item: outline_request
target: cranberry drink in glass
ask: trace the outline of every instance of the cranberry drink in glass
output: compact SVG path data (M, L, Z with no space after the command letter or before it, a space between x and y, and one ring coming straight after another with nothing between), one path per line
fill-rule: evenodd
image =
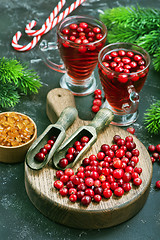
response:
M60 80L60 87L68 89L75 95L80 96L87 95L93 92L97 88L96 80L94 76L94 70L98 62L98 54L100 50L104 47L106 41L107 35L107 29L105 25L100 21L92 17L88 16L71 16L62 20L57 26L57 42L59 53L64 65L64 70L62 65L58 65L54 63L48 59L45 59L46 64L52 69L60 72L65 73ZM43 46L41 43L40 50L43 52L49 49L55 50L53 45Z
M138 116L139 93L141 90L146 80L149 69L150 62L150 58L148 53L142 48L134 44L128 43L114 43L106 46L99 52L98 61L98 69L100 79L104 92L106 100L103 107L107 107L111 109L114 114L114 118L112 124L119 126L127 126L135 122Z

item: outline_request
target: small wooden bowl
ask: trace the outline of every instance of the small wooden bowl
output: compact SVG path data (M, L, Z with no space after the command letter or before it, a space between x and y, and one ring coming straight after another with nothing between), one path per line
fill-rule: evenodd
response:
M22 114L23 113L13 112L2 112L4 113L0 113L0 118L3 115L10 113L14 113L19 115L27 117L31 122L34 126L34 132L32 138L28 141L27 142L17 146L8 146L0 145L0 162L9 163L14 163L23 162L25 160L25 156L29 148L35 140L37 137L37 129L36 125L32 119L26 115Z

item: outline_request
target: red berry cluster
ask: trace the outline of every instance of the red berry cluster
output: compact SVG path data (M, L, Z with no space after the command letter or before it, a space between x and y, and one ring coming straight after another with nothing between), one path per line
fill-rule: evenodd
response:
M51 136L51 137L44 146L45 147L41 148L39 152L35 155L34 159L39 162L43 162L45 158L46 155L48 154L55 142L57 137L55 136Z
M159 161L160 163L160 144L159 144L155 146L153 145L149 145L148 147L148 151L149 151L151 155L151 160L153 164L154 162ZM156 187L160 189L160 180L158 180L155 185L156 185Z
M83 148L89 141L89 137L88 136L85 136L81 137L80 141L76 141L73 146L74 147L70 147L67 152L65 156L65 158L60 159L59 163L58 163L61 168L65 168L69 163L73 162L76 157Z
M103 65L108 68L108 69L113 70L118 73L119 73L118 80L120 82L124 83L128 81L128 78L127 74L130 73L134 73L136 74L132 74L131 80L134 81L138 81L140 77L144 77L146 74L141 72L139 76L136 72L141 71L146 67L146 65L145 61L142 56L138 54L131 51L128 51L120 50L118 51L113 51L109 54L106 54L103 60Z
M86 44L97 41L103 38L103 34L101 28L93 26L90 25L85 22L80 22L79 24L73 23L66 27L62 30L62 34L63 34L66 40L69 40L77 44ZM96 46L92 45L90 45L89 48L89 50L94 51L96 48ZM80 49L82 52L88 50L84 47L81 49ZM67 47L66 44L65 46Z
M106 198L110 198L113 194L118 197L121 197L125 192L129 192L132 187L132 183L135 187L141 185L142 181L140 177L141 171L142 173L142 168L136 166L139 161L139 151L137 148L132 136L128 136L123 140L119 135L115 135L113 139L114 144L110 146L106 144L102 145L100 150L97 155L91 155L87 158L83 159L82 164L77 170L75 174L71 168L66 169L65 171L59 170L56 173L57 180L54 183L54 187L59 190L59 193L63 196L68 196L71 202L75 202L79 200L83 205L88 205L92 200L99 203L102 199L102 197Z
M94 92L94 97L92 109L93 112L96 113L99 111L102 104L102 91L100 89L96 89Z

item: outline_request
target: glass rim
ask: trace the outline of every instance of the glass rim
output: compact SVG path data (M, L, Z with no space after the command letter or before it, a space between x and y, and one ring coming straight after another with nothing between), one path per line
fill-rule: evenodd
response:
M89 46L95 44L97 44L102 41L107 37L108 31L106 25L100 20L94 17L87 15L73 15L63 19L57 26L57 33L60 37L62 39L65 41L69 42L70 44L75 46L78 47L81 45L79 44L74 42L68 39L66 39L64 38L62 33L60 31L60 26L64 23L70 20L71 19L77 19L84 18L92 20L94 20L100 24L103 28L102 29L104 30L104 34L102 38L96 41L88 43L83 43L84 46Z
M98 55L98 63L107 71L115 74L116 73L117 75L122 74L126 74L127 76L131 76L135 74L136 73L140 73L146 70L150 65L151 61L150 56L146 50L138 45L134 44L135 43L125 42L115 42L117 43L112 43L105 46L101 49ZM139 71L130 73L126 73L120 72L120 73L110 69L103 65L103 64L100 57L103 51L107 50L105 49L111 46L115 46L113 45L128 45L132 46L131 45L136 47L142 50L144 50L142 51L146 54L148 62L145 68Z

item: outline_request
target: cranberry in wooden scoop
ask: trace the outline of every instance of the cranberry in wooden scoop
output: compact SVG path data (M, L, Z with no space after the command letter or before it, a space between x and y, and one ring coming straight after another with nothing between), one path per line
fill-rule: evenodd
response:
M53 157L53 164L57 169L61 169L61 167L59 165L59 161L64 158L65 158L67 152L69 148L71 148L75 143L76 142L83 137L86 136L90 139L89 140L85 145L82 150L78 153L73 162L69 163L67 166L67 168L72 168L77 162L90 148L95 142L97 139L97 135L99 131L100 131L109 125L113 118L113 114L112 111L106 108L107 109L104 108L99 111L91 122L86 126L82 126L77 129L61 146L56 152Z
M62 112L58 120L55 124L50 124L40 136L34 142L29 149L26 156L26 162L29 167L35 170L38 170L44 167L50 160L65 138L66 136L65 130L73 123L76 118L78 114L76 108L72 107L66 107ZM57 138L56 139L54 143L48 153L48 154L45 155L44 159L40 158L42 159L37 158L37 159L42 161L37 161L35 156L37 156L37 153L46 146L47 148L47 142L51 140L53 135Z

